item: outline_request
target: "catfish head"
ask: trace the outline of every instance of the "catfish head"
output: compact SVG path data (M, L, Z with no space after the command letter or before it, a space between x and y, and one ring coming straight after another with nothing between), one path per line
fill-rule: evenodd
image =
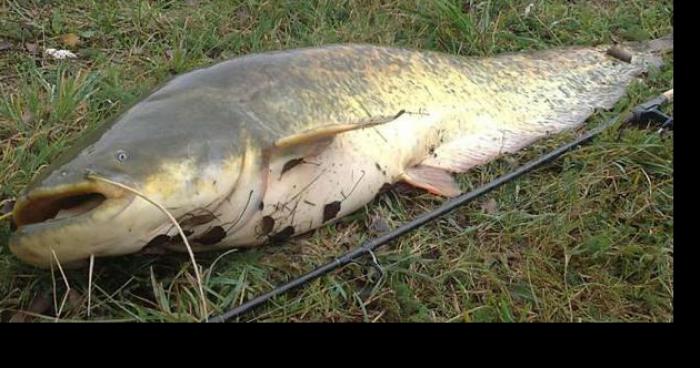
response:
M243 218L252 194L249 181L260 181L256 176L246 177L242 170L252 169L256 156L242 131L240 115L231 104L224 103L219 90L188 85L187 80L176 78L108 123L104 124L76 144L37 176L20 195L13 209L13 220L16 228L9 241L11 251L23 261L41 267L48 267L57 260L63 267L77 267L85 264L90 257L115 256L138 252L159 234L177 235L176 229L163 212L134 192L95 178L99 177L128 186L165 207L177 218L201 211L217 215L217 208L225 201L229 209L239 207Z

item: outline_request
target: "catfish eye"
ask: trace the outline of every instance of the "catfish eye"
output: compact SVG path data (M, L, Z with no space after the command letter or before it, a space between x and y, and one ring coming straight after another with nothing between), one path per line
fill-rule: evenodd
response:
M120 150L116 152L116 159L120 162L124 162L124 161L128 160L129 156L127 152L122 150Z

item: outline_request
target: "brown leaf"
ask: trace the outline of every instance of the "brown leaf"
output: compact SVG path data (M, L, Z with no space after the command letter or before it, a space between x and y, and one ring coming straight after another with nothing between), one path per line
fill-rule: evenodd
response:
M26 310L17 312L10 318L9 322L18 323L22 323L27 321L27 319L32 317L31 314L42 314L48 311L51 306L51 301L47 294L37 294L32 301Z
M87 101L83 100L78 105L75 110L81 115L85 114L88 110L89 107Z
M74 48L80 44L80 39L76 34L72 33L67 33L69 34L65 34L60 37L62 43L66 46L70 48Z
M469 1L463 1L462 6L462 13L467 14L471 11L471 2Z
M25 323L28 316L25 312L21 311L19 311L14 314L11 317L8 322L11 323Z
M68 310L73 310L79 307L83 304L84 298L82 294L76 290L74 289L70 289L68 293L68 296L66 300L66 306Z
M28 307L28 311L33 313L40 314L44 313L48 311L51 305L51 301L47 294L37 294Z
M491 198L485 202L481 204L481 209L487 214L491 214L496 213L498 209L498 205L495 199Z
M251 15L250 17L250 13L246 8L240 7L242 8L237 9L235 13L236 16L241 24L246 24L250 21Z
M420 190L413 186L409 184L402 181L398 182L392 186L392 190L400 195L409 194L423 193L424 191Z
M34 54L37 52L38 46L36 43L25 43L25 46L26 50L32 54Z
M34 119L34 115L28 110L24 110L21 115L21 121L25 124L30 124Z
M0 203L1 204L0 209L0 216L12 212L15 202L16 201L12 198L3 199Z
M7 41L0 41L0 51L10 50L12 47L12 43L11 43Z
M387 232L391 230L391 229L385 220L385 219L380 216L377 215L372 217L371 222L369 226L369 229L372 233L377 234L382 234Z

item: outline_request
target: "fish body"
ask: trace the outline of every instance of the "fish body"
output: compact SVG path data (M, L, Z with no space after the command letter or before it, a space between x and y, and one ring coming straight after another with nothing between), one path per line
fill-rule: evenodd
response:
M307 232L360 209L390 185L401 180L439 195L456 196L460 190L451 175L495 159L499 155L516 151L542 137L578 126L597 108L609 108L624 95L627 84L651 66L660 66L660 53L672 49L672 38L627 45L634 58L628 63L607 55L607 47L576 47L478 58L367 45L338 45L247 55L177 76L84 139L38 176L19 197L12 216L18 228L9 241L11 250L24 261L47 268L54 260L75 265L91 256L112 256L137 252L149 245L184 251L174 226L157 208L141 198L110 184L88 179L90 173L126 184L165 206L178 220L196 251L258 245Z

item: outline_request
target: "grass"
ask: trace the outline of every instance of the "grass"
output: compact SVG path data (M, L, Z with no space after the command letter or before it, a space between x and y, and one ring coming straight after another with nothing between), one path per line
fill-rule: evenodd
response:
M408 0L291 2L263 0L227 1L1 1L0 9L0 103L0 199L15 197L37 171L81 136L172 75L238 55L261 51L345 42L364 42L474 55L660 37L671 31L672 1L412 1ZM376 254L386 273L380 280L364 258L242 317L242 321L558 322L661 321L673 321L673 134L657 135L654 130L628 129L620 137L612 130L588 145L381 249ZM135 256L97 260L93 277L90 318L87 314L88 270L66 270L69 292L58 272L42 271L20 263L6 246L10 231L7 222L0 224L0 321L197 321L200 317L197 287L187 255ZM337 224L284 244L251 250L199 255L211 310L221 312L329 260L371 236L377 217L393 228L438 205L442 199L421 192L396 189ZM573 137L566 133L458 177L464 190L480 185ZM592 126L671 87L673 78L672 56L667 66L631 86L628 94L611 112L598 114L588 121ZM80 58L59 62L42 56L43 48L71 48ZM59 317L56 312L64 295L66 301Z

